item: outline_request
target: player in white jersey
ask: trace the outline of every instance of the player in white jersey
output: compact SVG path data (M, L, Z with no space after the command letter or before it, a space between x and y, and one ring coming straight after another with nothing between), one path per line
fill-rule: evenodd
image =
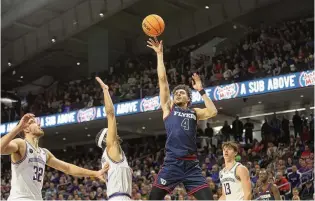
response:
M44 132L36 121L34 114L25 114L15 128L1 139L0 148L1 155L11 155L11 164L12 174L10 195L8 200L43 200L41 190L42 190L45 168L46 164L51 167L70 175L81 177L97 177L102 180L104 180L103 174L108 170L108 166L106 166L102 169L98 171L94 171L82 168L57 159L53 154L46 149L40 148L38 145L39 138L43 136ZM13 139L20 133L23 133L25 139L19 138Z
M121 140L117 133L117 127L114 107L108 90L108 86L104 84L100 78L96 77L96 79L99 83L103 90L104 96L104 100L106 115L108 123L108 127L101 130L96 137L96 145L103 149L103 153L101 161L103 167L107 162L109 165L109 169L107 175L107 190L108 200L130 200L132 191L132 171L128 164L126 157L120 145Z
M235 161L235 158L238 152L238 145L233 142L226 142L222 144L223 154L225 162L225 168L220 171L220 180L222 184L222 195L219 200L251 200L251 192L252 192L249 172L247 168L241 164Z

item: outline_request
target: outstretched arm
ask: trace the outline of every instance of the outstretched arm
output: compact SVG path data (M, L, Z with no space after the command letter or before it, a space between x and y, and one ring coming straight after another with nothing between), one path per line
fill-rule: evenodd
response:
M163 118L167 116L170 112L171 107L172 103L171 104L169 85L167 79L166 69L165 68L163 56L163 41L158 42L158 41L155 37L155 41L154 41L150 38L148 42L147 40L148 45L147 46L154 50L156 52L157 56L157 70L159 83L160 93L160 99L161 107L163 111Z
M99 83L103 90L104 96L104 98L105 110L108 123L108 129L106 139L106 145L108 154L110 158L116 162L121 161L120 146L117 131L117 126L116 122L114 106L109 93L108 89L109 89L107 85L98 77L96 77L97 82Z
M194 108L197 114L198 120L204 120L208 119L217 115L217 110L214 104L207 94L206 93L202 95L206 108L202 109L198 108ZM193 88L199 92L203 90L203 88L199 75L198 76L195 72L194 75L192 77L194 82L193 84Z
M80 177L96 177L105 182L105 180L103 176L108 170L109 169L109 165L108 164L103 167L104 168L98 171L94 171L83 168L77 166L63 161L56 158L51 152L46 149L45 150L47 154L47 165L53 168L63 172L70 175Z
M18 152L19 150L19 144L20 144L22 140L20 139L14 139L19 133L23 131L23 129L27 127L29 125L30 121L30 119L34 118L34 115L32 114L25 114L20 121L18 125L14 128L7 134L1 138L0 149L1 155L6 155Z

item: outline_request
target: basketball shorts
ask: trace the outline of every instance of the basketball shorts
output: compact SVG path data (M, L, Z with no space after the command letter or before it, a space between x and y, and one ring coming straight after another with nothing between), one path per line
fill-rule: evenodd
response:
M178 184L183 183L189 196L200 190L209 187L206 181L206 178L202 175L202 171L198 160L172 160L170 161L164 162L161 169L155 179L153 186L158 188L163 189L171 193Z

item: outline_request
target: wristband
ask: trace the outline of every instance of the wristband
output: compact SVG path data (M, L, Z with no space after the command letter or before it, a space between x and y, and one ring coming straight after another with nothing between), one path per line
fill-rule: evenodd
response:
M204 94L206 94L205 90L203 89L202 88L199 92L202 97Z

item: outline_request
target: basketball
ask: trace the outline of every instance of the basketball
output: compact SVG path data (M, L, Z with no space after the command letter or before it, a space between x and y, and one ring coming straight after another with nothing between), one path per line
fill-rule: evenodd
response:
M159 16L155 14L151 14L144 18L143 22L142 23L142 28L145 34L151 37L155 37L160 35L163 33L165 26L164 20Z

